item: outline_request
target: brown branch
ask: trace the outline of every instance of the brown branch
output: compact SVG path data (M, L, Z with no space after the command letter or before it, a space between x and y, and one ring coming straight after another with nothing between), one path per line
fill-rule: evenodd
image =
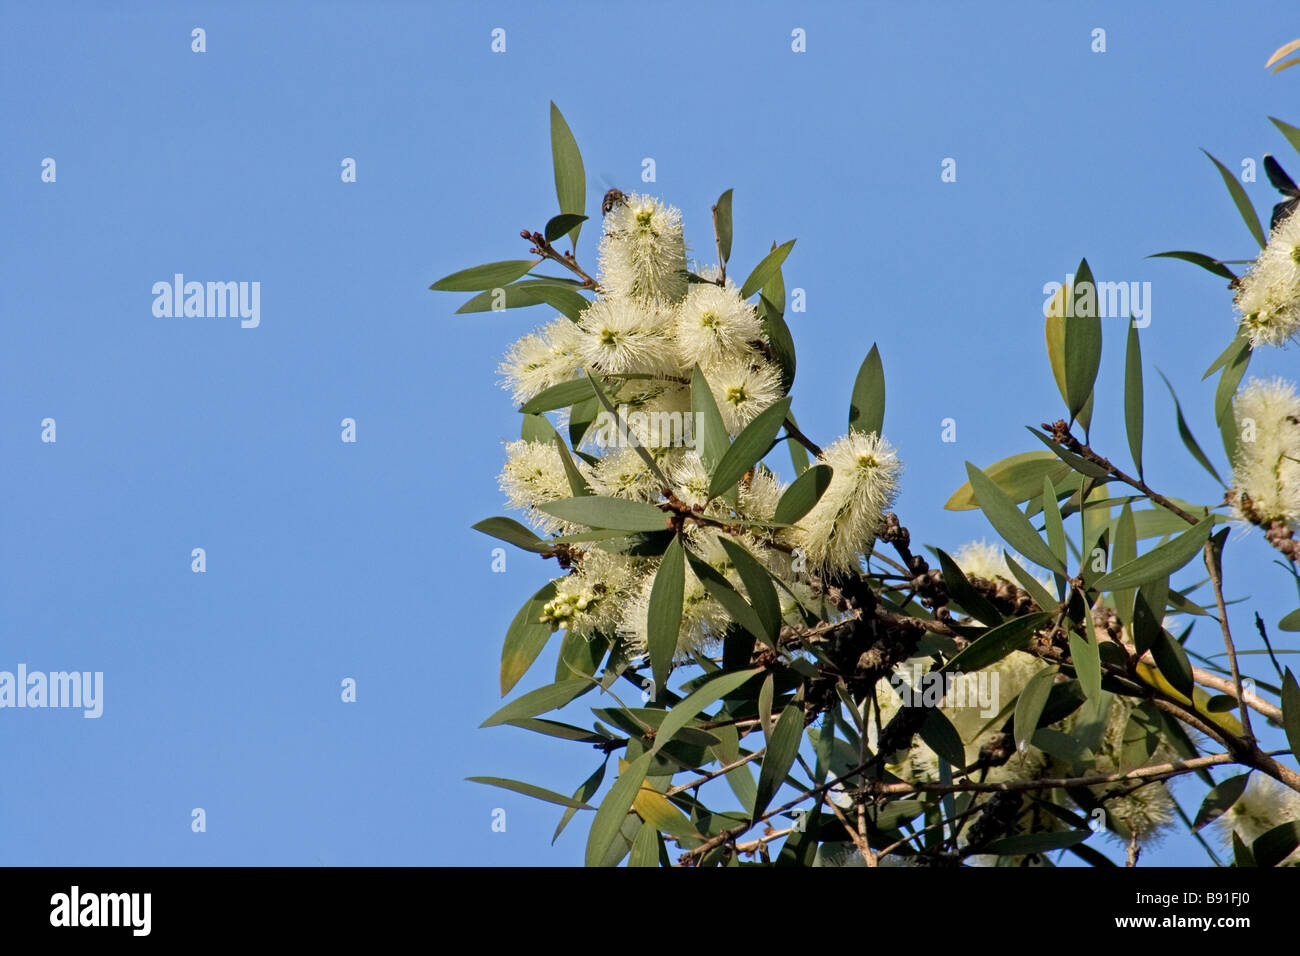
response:
M1219 620L1235 689L1235 694L1240 706L1241 721L1245 738L1250 741L1254 740L1249 717L1249 707L1246 702L1236 656L1235 646L1230 632L1220 573L1216 556L1214 543L1211 539L1205 543L1203 551L1204 559L1211 581L1219 616Z

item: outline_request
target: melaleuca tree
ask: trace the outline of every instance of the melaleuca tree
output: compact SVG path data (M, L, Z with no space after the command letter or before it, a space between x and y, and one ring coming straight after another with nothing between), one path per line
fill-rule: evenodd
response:
M796 365L781 269L795 242L777 246L743 275L731 269L732 191L723 192L704 227L713 263L688 261L683 214L660 198L611 190L588 218L582 158L566 122L552 104L552 146L559 213L539 232L524 230L529 256L466 269L434 283L432 289L476 293L459 312L543 306L558 316L509 346L500 369L520 413L520 439L507 444L500 489L522 518L490 517L474 527L537 556L539 589L513 617L501 650L500 691L505 697L531 672L539 686L508 701L484 725L510 725L598 751L596 772L565 792L501 777L472 778L563 806L557 835L578 815L587 822L586 862L593 865L858 864L862 865L1046 864L1066 851L1093 865L1111 865L1097 845L1114 839L1130 860L1168 830L1187 827L1217 862L1205 828L1216 829L1236 864L1295 862L1300 841L1300 686L1270 653L1276 675L1243 675L1220 581L1225 542L1232 525L1255 524L1278 552L1295 581L1300 542L1300 400L1290 382L1244 380L1254 350L1286 345L1300 329L1300 216L1291 216L1297 189L1271 156L1267 173L1284 195L1267 237L1238 182L1218 166L1262 251L1240 277L1211 255L1171 252L1230 281L1239 332L1206 373L1218 376L1214 407L1232 477L1222 501L1192 502L1146 484L1142 461L1146 367L1136 322L1127 328L1123 422L1102 430L1091 421L1102 338L1094 279L1085 259L1046 312L1045 344L1064 407L1057 421L1031 423L1026 451L967 474L945 507L981 510L1003 543L918 549L893 505L904 467L881 430L886 396L881 356L872 347L855 381L844 433L823 444L800 431L792 407ZM1202 803L1193 818L1173 799L1168 782L1199 777ZM1218 475L1177 409L1177 429L1191 456ZM577 256L579 234L597 232L594 268ZM1092 442L1123 435L1131 466ZM1262 726L1290 742L1291 751L1262 749ZM546 715L589 707L588 727ZM553 677L534 666L548 645L555 654ZM1299 151L1300 129L1273 121ZM1191 617L1212 623L1189 641ZM1300 610L1280 626L1300 629Z

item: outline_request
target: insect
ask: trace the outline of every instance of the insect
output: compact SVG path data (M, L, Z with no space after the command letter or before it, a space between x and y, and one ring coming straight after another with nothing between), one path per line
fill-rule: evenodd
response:
M1280 192L1288 198L1274 206L1270 225L1270 231L1276 228L1280 222L1290 216L1300 202L1300 188L1281 167L1271 154L1265 154L1264 159L1264 165L1267 176L1271 184Z
M608 215L616 205L626 203L627 197L623 192L616 188L611 188L606 193L602 202L602 215Z

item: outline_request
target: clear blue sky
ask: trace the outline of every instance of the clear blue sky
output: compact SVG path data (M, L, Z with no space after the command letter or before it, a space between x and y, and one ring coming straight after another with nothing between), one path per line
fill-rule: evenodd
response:
M1148 476L1155 487L1195 500L1216 500L1216 486L1179 447L1153 364L1169 374L1204 445L1222 462L1203 370L1232 336L1231 302L1221 280L1185 264L1143 257L1170 248L1245 259L1254 248L1202 146L1232 167L1271 150L1297 175L1300 162L1265 117L1300 123L1300 69L1270 76L1262 62L1300 29L1291 4L1041 4L12 3L0 3L0 212L7 235L0 274L0 668L104 671L104 716L90 721L71 711L0 710L0 862L24 864L568 864L582 860L582 826L548 847L559 809L462 781L469 774L502 774L569 791L598 763L595 751L509 729L474 729L495 707L499 644L513 612L544 580L545 568L518 552L494 575L489 541L468 525L505 509L494 480L519 418L496 383L499 353L548 314L535 310L455 317L461 297L426 291L433 279L466 266L525 254L516 233L553 215L547 102L560 104L587 160L590 212L607 185L653 189L684 210L689 240L707 254L709 203L735 187L735 270L744 273L773 242L799 237L785 280L807 292L807 313L789 316L800 349L795 409L806 432L827 442L843 431L854 373L873 341L879 343L888 380L886 431L908 463L899 512L918 542L952 546L991 533L978 514L941 511L968 458L982 464L1035 445L1022 426L1058 417L1061 405L1043 353L1041 289L1087 256L1099 278L1152 283L1148 355ZM154 317L151 286L180 272L190 279L261 282L261 324ZM1247 647L1253 608L1274 623L1296 600L1258 537L1230 543L1228 588ZM1119 415L1123 322L1111 320L1098 397L1095 443L1127 462ZM1259 356L1253 369L1297 376L1294 352ZM1263 210L1274 200L1262 174L1246 189ZM656 160L657 184L640 184L643 157ZM207 573L190 572L192 548L206 548ZM957 159L957 183L939 181L944 157ZM342 158L356 159L358 182L340 182ZM357 443L340 442L342 418L356 419ZM1107 52L1090 53L1092 28L1106 29ZM1203 859L1176 842L1161 860ZM958 442L939 441L945 417L957 419ZM192 28L206 29L207 53L191 53ZM57 420L57 444L40 442L44 418ZM807 53L790 51L792 29L807 30ZM345 677L357 680L358 702L339 701ZM207 811L207 833L190 832L194 807ZM507 809L507 832L491 832L493 808ZM41 182L43 158L57 161L57 182ZM506 53L490 52L495 27L506 29ZM549 656L520 688L544 682ZM1208 628L1191 646L1217 651Z

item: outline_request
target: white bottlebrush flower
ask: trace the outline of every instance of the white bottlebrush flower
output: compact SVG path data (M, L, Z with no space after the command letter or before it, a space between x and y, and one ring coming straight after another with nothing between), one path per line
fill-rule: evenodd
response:
M1234 411L1239 435L1233 476L1237 518L1265 523L1276 519L1292 524L1300 520L1300 400L1291 384L1280 379L1269 381L1252 379L1238 394L1234 402Z
M755 351L748 354L702 368L724 424L730 434L736 435L759 414L782 397L780 372Z
M951 556L959 568L968 578L974 576L992 582L999 578L1019 588L1019 583L1007 564L1003 548L996 544L980 539L961 546ZM1035 579L1050 591L1054 588L1054 583L1050 576L1034 574ZM1028 570L1030 562L1013 553L1013 557L1021 567Z
M628 447L612 451L592 466L588 480L590 487L595 494L608 497L616 497L653 503L660 499L661 483L635 449Z
M894 501L903 465L891 446L875 434L851 432L824 450L818 461L832 467L831 482L820 500L800 522L793 534L794 542L803 549L809 569L838 572L855 570L860 567L859 556L870 552L882 524L883 513Z
M1235 303L1240 316L1239 327L1249 335L1252 347L1263 345L1282 346L1295 337L1300 328L1300 216L1293 213L1277 225L1253 266L1241 279Z
M524 403L549 387L576 378L583 362L578 349L582 338L578 325L565 318L559 318L542 328L517 340L509 349L498 369L516 402Z
M550 624L553 630L564 629L585 637L614 628L621 616L623 605L639 588L643 561L596 548L592 548L582 553L574 572L556 582L556 596L543 607L542 622Z
M1261 835L1282 824L1300 819L1300 795L1267 775L1257 772L1252 775L1248 785L1237 801L1212 824L1224 847L1232 847L1231 836L1234 831L1248 846ZM1286 857L1287 864L1300 863L1300 849Z
M578 350L582 362L608 374L642 374L661 375L680 374L681 367L672 337L671 316L660 309L655 303L628 298L603 298L593 303L580 314L581 341Z
M713 284L694 284L677 310L676 321L677 340L684 367L708 365L749 356L752 351L751 343L763 340L762 329L754 307L742 299L734 289L726 289Z
M687 290L685 245L680 211L656 198L638 194L629 194L623 203L616 204L605 218L598 254L601 286L613 296L657 299L668 306L680 302Z
M754 521L769 521L773 520L777 505L786 488L767 467L756 468L750 481L741 483L737 505L737 511L742 517Z
M506 444L506 460L498 482L511 507L524 511L527 518L533 525L546 533L573 530L567 523L538 510L536 506L572 496L572 490L557 447L553 444L519 440ZM589 473L589 466L579 460L577 464L580 473Z

